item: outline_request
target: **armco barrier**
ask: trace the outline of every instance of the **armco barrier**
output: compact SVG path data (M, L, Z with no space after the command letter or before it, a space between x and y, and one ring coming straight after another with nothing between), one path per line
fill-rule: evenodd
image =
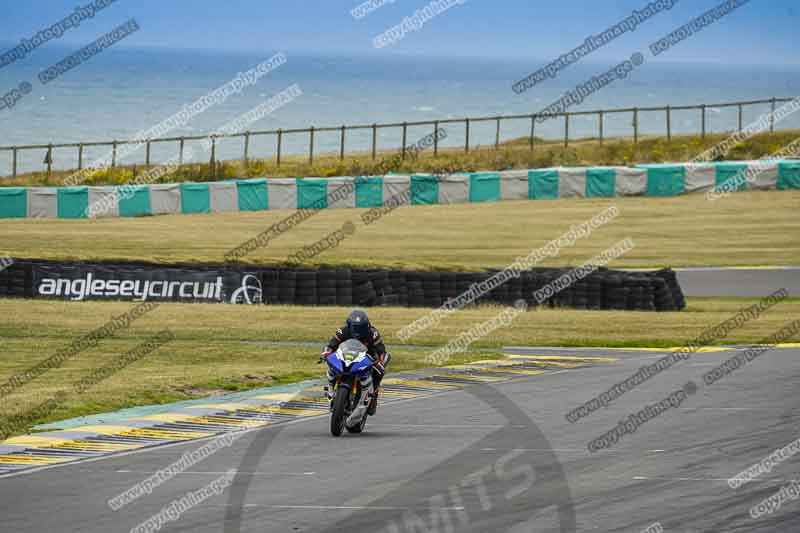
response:
M400 200L402 204L425 205L529 199L553 199L571 197L604 198L619 196L672 196L717 188L741 171L758 165L760 169L740 185L738 189L800 189L800 161L754 162L729 163L641 165L635 168L621 167L558 168L444 175L417 174L362 177L233 180L222 182L144 185L135 187L15 188L0 189L0 218L83 218L143 216L161 214L187 214L285 209L317 209L359 207L375 207Z
M65 262L19 259L0 273L0 297L75 300L139 300L219 303L342 306L381 306L438 307L491 277L496 271L474 272L431 272L392 270L335 269L313 270L279 268L200 265L162 265L140 262ZM674 272L670 269L648 272L628 272L602 268L539 303L534 294L570 270L563 268L537 268L521 274L477 299L476 303L511 305L522 298L531 306L564 307L580 309L599 309L661 311L673 311L685 308L684 297Z

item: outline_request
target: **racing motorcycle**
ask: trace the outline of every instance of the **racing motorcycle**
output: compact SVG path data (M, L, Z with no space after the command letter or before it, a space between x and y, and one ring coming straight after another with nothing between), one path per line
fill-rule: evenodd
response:
M323 355L326 362L336 377L332 393L330 430L333 436L339 437L345 428L351 433L361 433L365 426L368 416L367 412L370 400L374 394L372 376L372 370L373 362L367 353L367 346L353 338L342 343L336 351Z

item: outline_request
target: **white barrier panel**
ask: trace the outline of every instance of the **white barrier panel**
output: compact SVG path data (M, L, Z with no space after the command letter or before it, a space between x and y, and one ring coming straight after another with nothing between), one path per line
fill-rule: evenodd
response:
M58 214L58 201L56 188L28 188L27 202L28 218L57 218Z
M110 186L93 186L88 188L88 216L92 218L113 217L119 217L119 188Z
M401 176L383 176L383 204L385 205L391 200L393 205L409 205L411 202L410 185L411 179L408 175Z
M179 184L155 184L149 186L150 194L151 211L153 215L164 214L174 214L182 212L181 203L181 192Z
M586 168L570 168L558 167L559 179L559 198L576 197L585 197L586 185Z
M716 179L716 166L712 164L689 164L685 166L686 192L706 191L715 187Z
M461 174L454 174L440 177L439 186L438 203L442 204L469 203L470 176Z
M763 190L777 188L777 183L779 175L779 166L777 162L767 162L751 161L746 163L748 164L748 173L747 188ZM754 177L749 177L751 173Z
M237 186L235 182L213 182L208 184L210 201L210 208L212 213L225 212L234 212L238 211L238 197Z
M297 209L297 188L295 179L267 179L268 195L269 210L286 209Z
M646 169L636 169L625 167L614 167L616 175L615 186L617 196L634 196L645 195L647 191L647 181L648 173Z
M512 170L500 172L501 200L524 200L529 198L529 191L528 170Z
M356 203L355 179L351 177L340 177L336 178L328 178L328 187L327 191L328 199L328 208L354 208Z

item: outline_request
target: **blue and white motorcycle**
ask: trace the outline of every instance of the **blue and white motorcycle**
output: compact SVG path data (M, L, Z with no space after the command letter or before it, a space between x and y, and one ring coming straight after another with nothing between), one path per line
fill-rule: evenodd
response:
M332 392L333 398L331 405L331 423L330 428L333 436L340 436L345 428L351 433L362 433L368 417L367 411L370 401L374 393L372 375L373 360L368 356L366 346L357 340L351 339L342 343L335 352L326 355L325 360L335 376L335 384Z

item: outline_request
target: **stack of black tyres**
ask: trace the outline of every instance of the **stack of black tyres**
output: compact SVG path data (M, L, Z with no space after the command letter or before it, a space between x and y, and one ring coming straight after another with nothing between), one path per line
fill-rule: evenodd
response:
M432 308L440 307L443 302L441 288L441 276L439 272L423 272L421 273L423 292L424 306Z
M318 305L323 306L333 306L337 305L337 270L321 269L316 272L316 293Z
M276 269L269 269L261 272L262 296L262 302L266 304L274 304L281 303L280 292L280 271Z
M283 304L293 304L296 300L296 271L292 270L280 270L278 275L279 293L279 302Z
M423 282L421 273L417 272L407 272L406 274L408 294L408 305L411 307L425 307L425 295L423 287Z
M654 276L652 280L654 291L654 297L655 307L657 311L674 311L676 308L671 292L667 283L662 277Z
M619 310L623 310L627 309L627 302L629 289L623 286L623 274L611 271L603 278L603 309Z
M300 305L316 305L319 303L317 285L317 272L314 270L298 270L296 273L296 282L295 293L296 303Z
M458 279L461 274L455 273L449 273L441 273L440 282L440 291L441 297L444 302L455 298L459 295L458 286Z
M343 306L352 306L354 302L353 295L353 290L352 271L349 269L337 269L335 274L336 284L336 304Z
M353 304L359 306L374 306L377 299L377 294L371 281L370 276L370 271L358 269L359 270L352 270L353 290Z
M389 271L389 283L397 295L399 306L408 306L408 295L409 295L406 276L406 272L395 270Z
M654 273L654 275L664 280L666 283L672 296L673 302L675 309L684 309L686 306L685 297L677 279L676 273L670 268L665 268Z

